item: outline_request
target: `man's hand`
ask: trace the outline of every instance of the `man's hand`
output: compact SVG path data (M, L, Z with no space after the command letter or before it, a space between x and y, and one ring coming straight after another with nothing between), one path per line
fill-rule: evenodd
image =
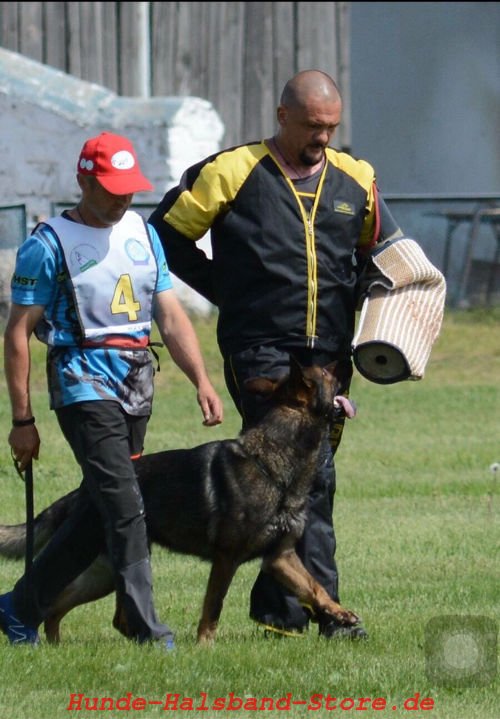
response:
M35 424L22 427L13 427L8 437L8 441L12 449L13 457L20 472L24 471L32 459L39 459L40 438Z
M206 383L198 388L197 395L197 399L204 418L203 423L206 426L214 426L222 423L223 419L223 405L222 401L210 383Z

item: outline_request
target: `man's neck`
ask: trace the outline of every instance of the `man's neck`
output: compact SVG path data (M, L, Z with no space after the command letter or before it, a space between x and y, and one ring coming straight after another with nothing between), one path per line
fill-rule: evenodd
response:
M325 158L324 155L319 162L313 165L305 164L299 161L295 161L291 159L290 155L284 147L282 142L279 137L276 135L266 142L268 146L286 175L291 179L303 179L315 175L324 166Z

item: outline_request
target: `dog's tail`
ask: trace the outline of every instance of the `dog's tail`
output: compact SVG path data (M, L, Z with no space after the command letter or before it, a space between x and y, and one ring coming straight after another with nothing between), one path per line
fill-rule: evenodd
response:
M34 520L34 553L38 553L49 540L66 518L73 507L77 492L75 490L56 501L37 515ZM26 547L26 523L12 525L0 525L0 556L13 559L24 559Z

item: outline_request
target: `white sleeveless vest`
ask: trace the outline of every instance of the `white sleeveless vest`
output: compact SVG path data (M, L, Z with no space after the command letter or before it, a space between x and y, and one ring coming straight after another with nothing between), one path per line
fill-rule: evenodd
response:
M53 217L45 222L57 233L72 286L76 309L85 345L111 346L117 335L126 341L127 335L133 345L137 346L134 337L141 336L145 345L150 332L152 320L152 302L157 280L158 267L143 217L132 211L127 211L119 223L109 228L95 228L75 223L62 217Z

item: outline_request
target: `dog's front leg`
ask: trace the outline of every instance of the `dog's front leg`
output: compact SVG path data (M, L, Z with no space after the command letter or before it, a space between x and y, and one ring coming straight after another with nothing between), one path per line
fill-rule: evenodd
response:
M223 603L228 590L238 566L238 563L232 558L220 553L215 556L213 561L208 581L203 605L202 614L198 627L197 637L200 644L208 644L214 641L221 612L223 607Z
M325 590L312 576L307 570L294 550L288 549L278 554L264 559L262 569L271 574L282 584L295 594L300 602L311 607L317 618L325 617L332 618L345 625L351 625L359 622L359 617L353 612L343 607L332 599Z

